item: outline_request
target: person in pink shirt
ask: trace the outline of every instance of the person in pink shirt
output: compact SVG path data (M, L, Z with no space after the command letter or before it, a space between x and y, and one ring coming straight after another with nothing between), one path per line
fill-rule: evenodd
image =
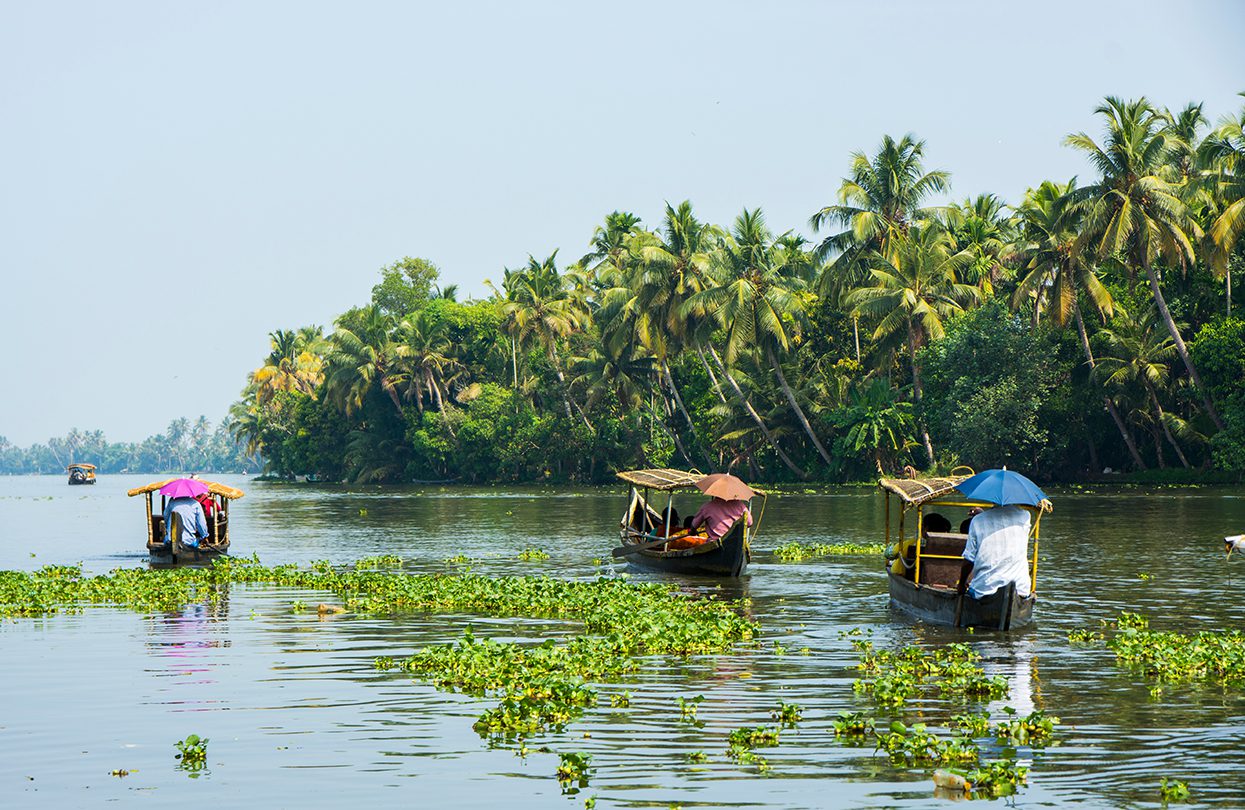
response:
M710 541L717 540L727 533L737 520L742 516L746 517L746 525L751 526L753 521L746 502L741 500L726 500L714 497L701 507L691 521L691 528L705 527Z

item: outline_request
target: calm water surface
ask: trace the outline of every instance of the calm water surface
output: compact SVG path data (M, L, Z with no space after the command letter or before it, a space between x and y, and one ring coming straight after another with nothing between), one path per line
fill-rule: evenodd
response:
M687 585L750 598L764 644L728 655L668 665L657 659L636 679L600 687L601 705L568 728L528 744L591 753L596 771L589 787L573 799L560 796L554 754L489 748L470 728L478 714L495 703L453 694L371 666L376 655L402 656L428 644L452 641L467 627L496 638L559 636L567 629L554 623L463 616L331 617L290 611L296 598L314 604L328 595L235 585L219 611L192 605L166 616L95 607L79 615L0 622L0 805L5 807L188 806L340 807L347 801L373 806L582 807L584 797L597 796L597 807L923 807L935 802L927 774L836 742L828 723L840 710L873 710L851 692L856 657L844 632L861 627L878 647L966 640L983 654L988 671L1009 677L1012 696L989 707L1042 708L1063 719L1057 745L1033 756L1029 787L1013 800L1016 806L1156 807L1162 774L1188 781L1197 804L1245 807L1245 692L1210 686L1169 686L1155 699L1146 679L1120 668L1102 646L1069 646L1065 633L1130 610L1149 614L1154 628L1211 629L1245 625L1245 560L1223 561L1221 537L1245 530L1245 494L1237 488L1154 491L1054 492L1056 512L1043 521L1037 626L1005 636L922 627L891 613L878 560L849 557L799 564L781 564L765 551L786 542L878 541L882 530L879 499L870 491L842 490L771 498L751 576L736 585L687 580ZM607 563L622 497L606 490L314 487L224 479L248 491L232 508L234 552L272 563L328 560L339 565L382 552L402 555L410 571L447 571L446 558L461 553L476 559L476 572L586 578L628 570ZM89 572L144 565L142 503L123 494L145 479L103 475L96 487L67 487L61 477L0 477L0 569L82 562ZM764 754L774 768L767 777L725 759L726 734L741 725L767 724L778 698L803 705L805 721ZM193 780L174 768L172 743L192 732L210 738L208 772ZM941 724L963 708L934 698L911 703L903 719ZM678 721L675 696L703 694L699 728ZM520 563L517 552L539 544L552 554L546 562ZM626 690L633 694L630 709L608 709L608 696ZM690 767L682 755L703 749L714 761Z

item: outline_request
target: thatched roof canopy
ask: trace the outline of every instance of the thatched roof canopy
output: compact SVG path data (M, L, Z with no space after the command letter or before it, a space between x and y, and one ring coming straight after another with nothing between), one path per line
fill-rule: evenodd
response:
M216 482L199 479L208 489L210 493L232 500L244 497L244 491ZM178 478L169 478L129 490L126 494L131 497L150 492L155 492L165 485Z
M949 494L955 491L957 485L970 476L950 476L919 479L881 478L878 483L881 488L898 496L905 505L915 506Z
M687 471L672 469L650 469L646 470L624 471L616 473L618 478L639 488L649 488L663 491L695 487L696 483L705 477L703 473L692 471Z
M86 463L75 463L67 466L67 471L79 468L89 470L95 470L97 466L92 464Z

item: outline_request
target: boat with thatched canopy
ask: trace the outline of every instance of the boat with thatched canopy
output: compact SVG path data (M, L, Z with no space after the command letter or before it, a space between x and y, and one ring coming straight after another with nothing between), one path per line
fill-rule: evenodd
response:
M632 564L673 573L733 577L743 576L751 557L751 541L760 527L760 515L751 528L742 516L719 538L711 540L704 531L689 528L692 511L684 521L680 521L674 503L676 490L700 490L711 477L697 471L667 469L649 469L619 472L616 476L631 485L628 505L620 524L621 547L614 549L613 557L626 557ZM654 492L666 494L666 502L660 510L649 504ZM743 485L751 495L766 496Z
M67 466L68 480L68 485L92 485L96 483L96 466L88 463L74 463Z
M126 494L131 497L145 495L146 513L146 545L152 563L169 564L207 562L227 553L230 545L229 522L229 503L244 496L243 491L221 483L201 480L211 501L210 514L207 518L209 536L196 547L187 546L180 542L168 543L165 539L166 535L163 515L168 498L160 494L159 509L155 504L155 498L161 488L178 479L166 479L129 490Z
M1037 591L1036 579L1040 517L1052 507L1046 499L1036 506L1016 504L1032 515L1027 559L1030 573L1030 595L1021 597L1011 585L980 599L958 590L967 538L967 518L959 525L960 531L949 531L950 518L959 510L992 508L995 503L968 498L958 489L971 475L955 475L927 478L881 478L878 484L885 494L885 537L887 548L889 594L893 605L927 622L960 627L978 627L1006 630L1031 624ZM898 502L897 520L893 521L892 499Z

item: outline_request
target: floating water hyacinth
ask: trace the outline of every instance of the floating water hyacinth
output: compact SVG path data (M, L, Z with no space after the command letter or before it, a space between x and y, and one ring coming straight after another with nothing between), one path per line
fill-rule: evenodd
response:
M818 543L812 544L802 544L798 542L791 542L774 548L774 556L782 562L799 562L823 558L831 556L864 555L881 555L885 549L884 544L843 542L831 544Z

